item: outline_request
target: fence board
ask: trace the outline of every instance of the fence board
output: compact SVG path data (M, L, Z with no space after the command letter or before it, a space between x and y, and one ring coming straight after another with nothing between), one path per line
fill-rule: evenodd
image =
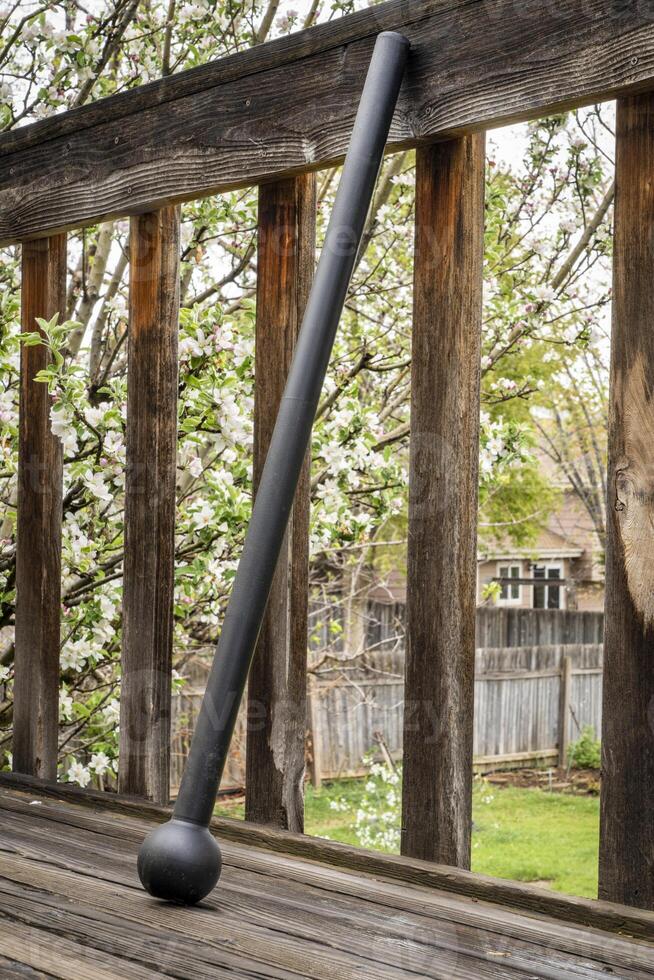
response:
M130 241L130 319L129 326L125 537L119 791L167 803L169 791L170 717L173 627L174 549L176 476L179 283L180 240L178 208L172 207L132 219Z
M560 690L559 724L558 733L559 763L562 767L567 763L570 739L569 734L570 727L569 722L571 711L572 681L572 659L566 655L563 659L561 666L559 691Z
M251 185L340 162L345 152L374 39L381 30L401 30L411 40L413 53L388 145L392 149L505 124L651 87L654 82L654 17L649 4L567 0L546 4L539 0L477 0L393 0L233 56L3 135L0 142L3 165L0 180L0 244L137 212L239 186Z
M600 846L600 895L611 900L654 910L654 543L654 300L652 285L654 274L654 182L654 94L618 102L617 128L613 327L609 408L609 444L606 583L606 681L604 692L603 769Z
M246 819L298 832L303 831L303 781L305 755L308 614L309 480L309 460L307 456L296 494L291 519L278 562L248 683L248 706L246 808ZM315 251L316 186L314 175L305 175L261 187L259 193L259 228L255 378L254 485L259 483L313 275Z
M52 434L49 415L52 401L46 384L34 381L35 375L49 363L49 351L41 345L22 347L20 369L20 403L17 517L15 665L13 735L13 767L16 771L52 780L56 778L58 725L60 631L62 490L63 482L62 448L60 440ZM66 236L60 236L24 244L22 254L21 321L23 331L37 331L36 317L50 320L58 312L61 322L65 317L66 269Z

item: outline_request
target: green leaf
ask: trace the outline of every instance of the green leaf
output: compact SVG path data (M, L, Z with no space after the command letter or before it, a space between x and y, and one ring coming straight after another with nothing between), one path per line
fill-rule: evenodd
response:
M36 346L44 344L44 339L40 333L36 332L25 333L19 334L19 339L24 346L29 347Z

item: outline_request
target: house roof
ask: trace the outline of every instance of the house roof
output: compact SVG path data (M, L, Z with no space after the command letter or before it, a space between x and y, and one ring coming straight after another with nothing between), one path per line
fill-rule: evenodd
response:
M493 546L478 552L478 560L482 561L498 559L523 558L578 558L582 556L584 549L575 542L549 528L545 528L539 534L535 544L522 548L518 547L510 542Z

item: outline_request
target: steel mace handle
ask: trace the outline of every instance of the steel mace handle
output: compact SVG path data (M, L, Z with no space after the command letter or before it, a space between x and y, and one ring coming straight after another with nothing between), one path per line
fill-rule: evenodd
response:
M142 884L153 896L192 905L214 888L221 871L220 849L208 829L216 797L299 478L332 348L389 132L409 50L409 41L399 33L383 32L376 40L331 216L253 508L251 519L171 821L154 830L146 839L139 854L138 869Z

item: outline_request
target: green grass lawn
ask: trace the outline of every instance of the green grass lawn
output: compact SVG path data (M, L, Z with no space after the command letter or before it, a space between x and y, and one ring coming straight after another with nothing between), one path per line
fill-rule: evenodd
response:
M476 830L473 835L472 870L524 882L534 882L561 892L592 898L597 898L597 872L599 829L599 798L558 794L535 789L494 788L491 793L493 800L487 804L477 802L473 812Z
M599 803L598 797L573 796L533 789L501 788L485 785L475 790L473 812L475 828L473 835L472 869L478 872L524 882L534 882L561 892L593 898L597 896L597 870ZM364 791L364 780L349 780L326 784L318 792L307 786L306 807L306 833L358 845L354 827L354 814ZM234 817L242 816L242 806L221 806L218 811L222 815ZM329 807L333 799L347 800L348 812L335 811Z

